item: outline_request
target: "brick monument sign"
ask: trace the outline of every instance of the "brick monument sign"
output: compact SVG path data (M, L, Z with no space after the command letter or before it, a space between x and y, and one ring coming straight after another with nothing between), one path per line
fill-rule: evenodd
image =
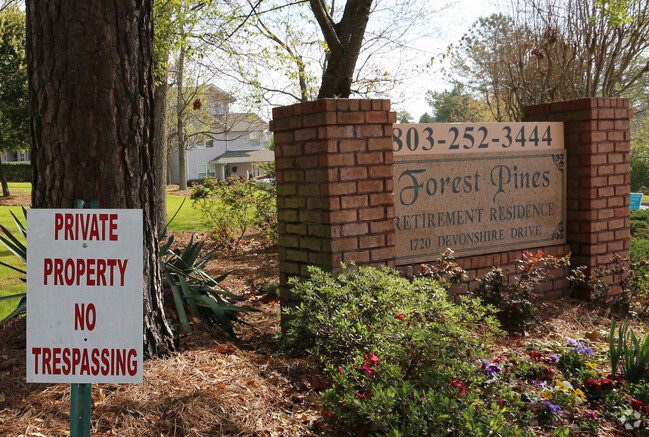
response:
M571 253L572 266L585 266L589 269L608 265L613 254L629 257L630 129L631 112L626 99L593 98L526 107L524 123L444 124L420 125L395 124L396 118L387 100L326 99L273 109L271 128L275 134L279 229L280 277L284 304L291 297L286 284L290 276L306 277L309 264L334 272L344 263L397 266L407 275L419 274L422 263L432 262L448 247L456 252L457 261L474 279L498 265L511 275L524 250L541 250L548 255L561 256ZM539 290L549 296L564 295L568 292L567 268Z

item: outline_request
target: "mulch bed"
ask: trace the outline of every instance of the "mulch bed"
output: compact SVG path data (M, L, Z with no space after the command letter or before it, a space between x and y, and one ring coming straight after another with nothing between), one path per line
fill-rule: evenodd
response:
M183 333L181 340L182 350L164 358L146 360L144 370L144 383L131 385L93 384L92 436L207 436L222 435L269 436L302 436L315 435L320 417L316 390L321 382L314 374L312 361L284 357L276 348L272 336L279 331L279 302L258 293L252 284L278 281L278 264L277 247L261 244L259 236L248 235L237 250L219 250L217 257L208 267L207 272L215 276L225 271L232 271L223 283L232 291L247 298L246 305L260 311L243 317L252 326L241 326L239 339L235 340L224 334L214 336L195 325L192 333ZM26 384L25 319L0 324L0 436L56 436L69 435L70 388L65 384ZM175 233L177 244L181 245L191 237L191 233ZM209 238L205 233L195 233L194 238ZM213 243L207 243L205 250L209 250Z

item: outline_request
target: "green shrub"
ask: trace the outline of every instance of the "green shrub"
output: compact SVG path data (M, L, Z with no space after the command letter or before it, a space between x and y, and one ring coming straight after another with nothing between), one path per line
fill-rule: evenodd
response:
M584 288L589 290L593 303L605 306L625 313L638 314L645 314L649 308L649 261L642 259L633 261L615 254L610 261L609 267L602 267L594 269L590 276L585 274L586 267L579 267L573 270L569 279L574 287Z
M276 187L274 183L256 183L252 179L242 180L234 176L223 180L208 178L201 184L193 185L191 198L195 207L201 212L205 224L212 228L213 236L220 241L235 247L249 228L257 228L269 242L276 243L278 238L276 197Z
M432 278L422 277L409 281L387 267L380 270L371 267L345 268L334 276L312 267L309 280L302 282L292 280L293 292L300 300L300 305L283 309L288 320L286 332L280 337L280 342L290 353L315 355L332 379L334 385L323 393L323 403L333 435L520 435L524 433L511 423L526 415L518 409L524 408L512 393L511 388L490 382L494 375L484 370L477 360L485 351L484 345L500 333L490 310L481 305L478 300L462 300L460 304L450 302L444 289Z
M569 255L559 258L545 254L540 250L535 254L526 250L523 254L523 259L519 261L514 280L510 284L506 273L499 267L495 267L478 280L478 285L469 290L469 294L480 299L484 303L497 309L497 315L503 328L512 333L521 333L531 324L541 298L535 291L538 285L552 278L552 271L565 266L569 265ZM447 250L441 257L432 263L422 266L425 275L437 280L448 290L454 285L467 280L466 272L454 262L453 251Z
M31 182L32 175L31 170L30 162L6 162L2 163L2 169L6 178L8 182Z
M645 260L649 260L649 234L646 238L632 237L630 243L630 256L631 260L636 261Z

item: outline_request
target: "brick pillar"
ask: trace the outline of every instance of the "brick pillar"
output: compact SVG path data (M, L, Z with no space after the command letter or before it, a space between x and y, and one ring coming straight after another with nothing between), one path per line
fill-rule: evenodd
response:
M396 120L395 113L390 112L390 100L323 99L274 109L270 127L274 134L277 179L279 236L280 284L283 290L283 303L288 302L287 279L293 276L307 277L307 266L314 265L329 271L336 271L342 262L354 262L365 265L394 265L395 253L394 232L392 125Z
M610 265L610 258L615 254L628 257L630 245L630 121L632 114L627 99L607 98L588 98L526 107L524 121L563 121L567 156L567 241L572 251L571 259L573 266L583 265L590 269Z

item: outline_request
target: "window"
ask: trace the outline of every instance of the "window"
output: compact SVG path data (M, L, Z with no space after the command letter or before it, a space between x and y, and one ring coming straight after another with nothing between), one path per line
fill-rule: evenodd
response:
M205 143L204 139L201 138L197 140L196 144L196 148L199 149L205 149Z
M208 165L206 164L198 164L197 167L198 179L203 179L207 177L207 169Z
M206 142L206 147L209 148L213 148L214 146L214 140L211 139Z
M250 146L252 147L259 148L261 144L261 133L260 131L256 131L254 132L250 132L249 134Z
M197 167L197 178L199 179L203 179L207 177L215 177L216 175L216 169L214 165L212 164L198 164Z

